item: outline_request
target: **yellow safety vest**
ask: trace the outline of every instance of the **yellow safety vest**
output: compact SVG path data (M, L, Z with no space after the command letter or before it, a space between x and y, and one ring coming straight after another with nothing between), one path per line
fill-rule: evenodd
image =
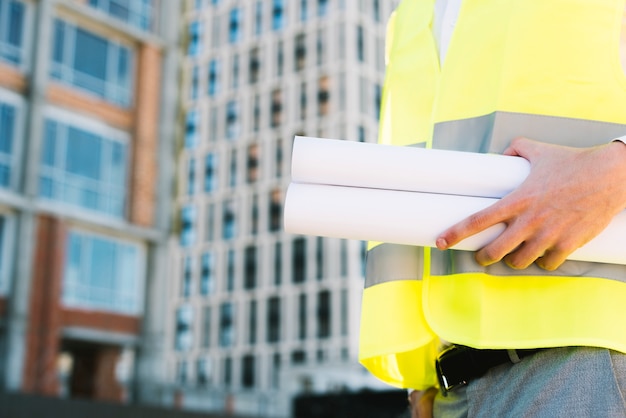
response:
M501 153L514 137L522 135L545 142L582 147L603 144L626 133L626 80L619 59L619 39L624 0L464 0L444 64L441 68L431 30L434 0L404 0L391 18L388 31L388 63L383 96L379 143L418 146L478 152ZM502 263L483 268L476 263L471 252L437 250L372 242L369 249L361 319L360 362L376 376L391 385L421 389L435 384L434 361L440 339L477 348L522 348L568 346L598 346L626 352L626 266L573 261L568 261L554 273L532 266L524 270L512 270Z

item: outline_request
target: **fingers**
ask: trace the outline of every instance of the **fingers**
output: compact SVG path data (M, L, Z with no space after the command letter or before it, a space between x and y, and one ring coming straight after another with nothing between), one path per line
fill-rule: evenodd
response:
M470 216L443 232L436 240L436 245L438 249L443 250L449 249L463 240L492 226L504 221L504 217L505 211L501 209L502 205L501 200L491 206Z

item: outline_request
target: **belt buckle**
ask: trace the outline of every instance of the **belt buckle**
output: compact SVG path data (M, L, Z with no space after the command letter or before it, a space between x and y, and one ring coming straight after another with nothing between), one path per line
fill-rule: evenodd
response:
M462 362L467 361L467 354L463 348L465 347L453 346L449 347L440 353L435 362L436 372L441 392L444 397L448 395L449 392L459 387L466 385L468 382L459 378L455 379L454 376L450 376L446 371L446 365L450 363Z

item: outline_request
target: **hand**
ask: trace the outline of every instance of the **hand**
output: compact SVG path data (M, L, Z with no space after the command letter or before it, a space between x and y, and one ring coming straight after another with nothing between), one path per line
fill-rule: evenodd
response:
M410 409L411 413L411 418L433 418L433 405L434 399L437 393L437 389L433 387L426 390L420 391L417 390L412 392L409 396Z
M524 138L516 138L503 154L523 157L530 162L531 170L526 180L515 190L491 206L474 214L443 232L437 240L437 247L442 250L450 248L464 239L498 223L504 223L506 227L502 234L477 252L475 256L478 263L484 266L503 260L509 266L516 269L524 269L534 262L543 269L554 270L564 262L567 256L599 234L609 223L614 216L626 207L626 145L618 141L590 148L573 148L543 143Z

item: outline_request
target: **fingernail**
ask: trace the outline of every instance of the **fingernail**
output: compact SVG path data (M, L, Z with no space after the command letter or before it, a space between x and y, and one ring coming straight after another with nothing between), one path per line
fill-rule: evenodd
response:
M437 248L442 249L442 250L447 248L447 241L443 238L439 238L436 240L436 244Z

